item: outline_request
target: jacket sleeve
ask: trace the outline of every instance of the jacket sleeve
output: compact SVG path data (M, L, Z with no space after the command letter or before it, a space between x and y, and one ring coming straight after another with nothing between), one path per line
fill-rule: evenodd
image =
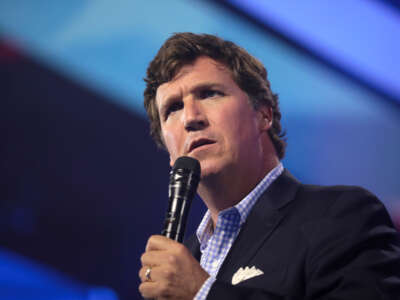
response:
M375 196L360 188L353 188L341 193L320 219L304 225L303 232L309 242L306 267L306 299L316 300L321 299L362 299L366 300L393 299L400 299L400 251L399 236L384 206Z

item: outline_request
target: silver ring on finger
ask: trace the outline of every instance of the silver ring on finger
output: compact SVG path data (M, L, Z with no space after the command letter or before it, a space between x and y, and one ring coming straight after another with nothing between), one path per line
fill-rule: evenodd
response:
M152 281L151 276L151 267L149 267L146 269L145 276L146 281Z

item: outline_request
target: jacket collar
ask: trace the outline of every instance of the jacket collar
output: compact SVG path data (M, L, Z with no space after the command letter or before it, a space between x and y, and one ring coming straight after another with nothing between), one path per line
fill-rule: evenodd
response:
M285 216L285 212L284 208L293 200L301 184L292 176L290 172L285 169L283 173L276 179L260 197L250 213L246 221L243 225L240 232L219 271L218 278L230 281L231 271L239 269L242 266L248 265L249 261L254 257L259 249L268 239L270 235L283 219ZM201 253L196 235L192 235L185 243L188 248L196 259L200 260Z

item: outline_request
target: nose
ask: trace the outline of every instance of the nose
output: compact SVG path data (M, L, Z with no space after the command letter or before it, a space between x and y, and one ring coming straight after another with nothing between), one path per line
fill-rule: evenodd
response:
M202 108L200 103L194 99L190 99L185 103L184 107L183 120L184 128L188 131L195 131L203 129L208 125L208 123L206 115Z

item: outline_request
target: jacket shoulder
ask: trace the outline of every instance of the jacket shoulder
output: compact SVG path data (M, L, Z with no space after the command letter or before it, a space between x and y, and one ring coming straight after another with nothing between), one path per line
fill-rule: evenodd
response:
M386 212L386 209L381 201L373 194L369 191L361 187L355 186L329 186L309 185L301 185L296 195L297 212L306 211L313 214L316 217L336 216L334 215L346 211L350 214L357 214L365 210L381 210Z

